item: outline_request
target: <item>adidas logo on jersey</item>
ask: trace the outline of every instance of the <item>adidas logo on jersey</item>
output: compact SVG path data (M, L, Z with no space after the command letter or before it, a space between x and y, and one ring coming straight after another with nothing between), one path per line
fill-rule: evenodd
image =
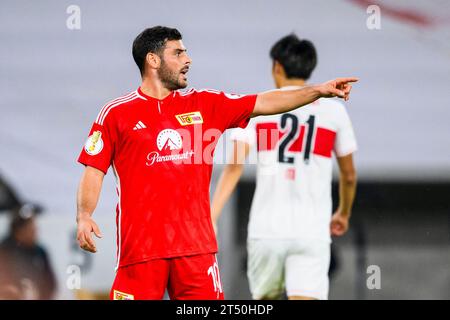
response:
M141 121L139 121L135 126L133 129L134 130L138 130L147 128L143 122Z

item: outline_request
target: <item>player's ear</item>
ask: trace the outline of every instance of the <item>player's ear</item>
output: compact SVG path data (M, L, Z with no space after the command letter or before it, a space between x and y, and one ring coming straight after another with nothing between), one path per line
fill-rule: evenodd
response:
M150 52L149 52L146 57L146 61L150 68L154 69L158 69L160 67L161 63L161 58L157 54Z
M275 60L273 64L273 74L280 77L284 77L285 75L285 71L283 67L279 62Z

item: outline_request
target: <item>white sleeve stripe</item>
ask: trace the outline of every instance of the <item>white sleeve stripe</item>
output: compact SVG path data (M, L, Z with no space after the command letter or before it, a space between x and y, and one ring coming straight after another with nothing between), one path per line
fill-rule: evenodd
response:
M108 103L104 105L100 111L96 120L96 122L100 121L100 120L105 112L108 108L110 106L118 102L126 99L130 97L137 92L136 91L129 93L129 94L115 99Z
M131 97L125 100L120 101L108 107L108 108L100 119L101 120L97 121L98 124L103 125L103 123L106 118L106 117L111 110L116 107L127 102L129 102L133 100L138 98L138 96L136 95L132 95Z
M117 98L109 102L103 106L98 115L95 122L99 123L100 120L103 114L106 110L108 107L117 102L121 101L130 97L137 92L135 90L127 95Z
M205 89L196 90L198 93L205 92L216 94L221 94L221 91L213 89L203 88Z
M196 90L195 88L190 88L190 89L184 92L177 90L179 91L175 91L177 92L181 95L179 96L186 96L191 94L197 91ZM175 95L175 92L174 93Z
M218 95L221 94L221 91L213 89L200 89L198 90L194 88L192 88L185 92L179 91L180 96L186 96L191 94L195 92L199 93L204 92L206 92L216 94Z

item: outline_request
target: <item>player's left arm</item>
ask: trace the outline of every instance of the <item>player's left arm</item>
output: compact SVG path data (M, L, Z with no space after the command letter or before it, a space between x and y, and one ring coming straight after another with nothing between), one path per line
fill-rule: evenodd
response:
M339 205L337 211L333 214L330 226L330 231L333 236L342 236L348 230L350 218L356 192L357 182L357 175L353 159L353 155L351 154L341 157L337 157L337 160L339 168Z
M294 90L275 90L258 94L253 112L250 117L262 115L270 115L288 112L313 102L318 99L324 97L324 98L339 97L348 100L352 86L351 83L358 81L358 78L339 78L317 85L313 85Z

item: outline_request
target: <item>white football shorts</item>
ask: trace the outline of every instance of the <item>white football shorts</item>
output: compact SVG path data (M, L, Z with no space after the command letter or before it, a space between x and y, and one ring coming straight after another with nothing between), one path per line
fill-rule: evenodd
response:
M254 299L280 299L285 291L288 297L297 296L309 297L322 300L328 299L329 282L328 273L330 261L330 243L325 241L318 241L298 239L248 239L247 243L248 255L248 264L247 273L251 292Z

